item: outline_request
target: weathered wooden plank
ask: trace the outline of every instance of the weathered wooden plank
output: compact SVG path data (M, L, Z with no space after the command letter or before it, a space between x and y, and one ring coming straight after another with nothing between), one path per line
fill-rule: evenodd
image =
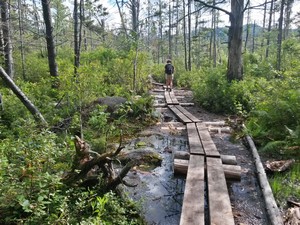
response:
M196 125L198 130L199 136L202 143L205 154L208 156L220 157L220 153L218 152L217 148L214 143L207 128L204 124L200 123L197 123Z
M190 123L193 122L180 111L174 106L172 105L168 105L169 109L183 122L186 123Z
M201 141L199 137L197 129L195 123L188 123L187 125L186 123L188 138L189 148L190 154L197 154L204 155L204 152Z
M236 165L230 165L222 164L222 166L226 180L235 181L239 181L241 180L241 176L242 170L241 172L241 167ZM189 160L181 159L174 158L173 167L173 173L175 174L186 175L188 170ZM206 167L205 168L206 170Z
M217 225L234 225L234 220L229 196L224 173L222 166L221 158L206 157L207 165L207 173L208 195L209 208L210 220L210 224Z
M165 91L164 94L166 101L167 104L171 104L172 105L173 104L172 100L168 91Z
M236 156L230 155L220 155L220 157L224 166L224 164L231 165L237 165L237 161ZM188 160L190 156L190 153L186 151L174 151L173 153L174 159L184 159Z
M181 216L180 221L180 225L205 225L205 218L204 195L204 186L205 188L204 179L204 156L196 155L191 155L189 163L187 176L186 181L185 190L182 208Z
M170 97L174 105L179 105L179 103L176 97L175 96L174 92L172 91L170 92L169 93Z
M194 122L201 122L201 120L196 117L188 111L183 107L180 105L175 106L177 107L179 111L180 111L190 119Z

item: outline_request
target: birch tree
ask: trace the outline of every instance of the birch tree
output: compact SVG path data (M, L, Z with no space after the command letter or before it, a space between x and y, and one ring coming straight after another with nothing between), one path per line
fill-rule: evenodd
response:
M3 45L5 46L2 46L4 50L3 53L4 53L5 69L5 70L12 80L14 77L14 69L13 62L14 64L13 58L12 51L13 53L13 48L11 40L10 18L9 7L8 2L5 0L0 0L1 14L1 20L3 39Z

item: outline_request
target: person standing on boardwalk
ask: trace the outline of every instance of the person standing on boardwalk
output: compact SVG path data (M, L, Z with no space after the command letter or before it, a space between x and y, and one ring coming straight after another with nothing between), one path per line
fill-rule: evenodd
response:
M169 91L172 91L173 85L174 72L175 70L174 65L173 67L172 62L169 58L167 61L167 64L165 66L165 73L166 85L166 89L168 92L168 88L169 86Z

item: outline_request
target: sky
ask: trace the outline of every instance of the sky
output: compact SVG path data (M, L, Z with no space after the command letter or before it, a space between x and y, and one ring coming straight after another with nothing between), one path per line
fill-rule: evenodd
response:
M115 0L101 0L101 3L107 8L108 8L109 15L107 19L107 24L110 28L119 27L120 23L120 18L117 6ZM260 25L262 25L263 17L263 11L261 10L251 10L251 16L250 23L254 23L254 22ZM295 0L294 4L292 9L293 15L300 11L300 0ZM228 26L230 21L228 15L221 13L221 18L224 22L224 26ZM259 5L265 2L265 0L250 0L251 6ZM227 7L229 11L230 9L230 4L226 4L228 5L224 7ZM207 19L210 20L210 15L207 15ZM244 23L246 23L246 19L245 18ZM140 1L143 2L143 0Z

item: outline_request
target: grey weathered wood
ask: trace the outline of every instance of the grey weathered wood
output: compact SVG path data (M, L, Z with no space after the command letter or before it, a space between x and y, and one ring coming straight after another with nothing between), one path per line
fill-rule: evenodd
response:
M182 122L187 123L191 123L192 121L180 111L174 106L172 105L168 105L169 108Z
M199 133L200 139L202 143L205 154L208 156L220 157L220 154L217 149L213 141L207 128L204 124L200 123L197 123L196 125Z
M230 155L220 155L221 159L223 164L232 165L237 165L237 161L236 156ZM175 151L173 155L174 155L174 159L184 159L188 160L190 156L190 153L185 151Z
M204 152L201 141L199 137L197 129L195 123L188 123L187 125L186 123L188 138L189 148L190 154L195 154L204 155Z
M180 225L204 225L205 221L204 194L204 189L205 185L204 180L205 178L204 173L204 156L196 155L191 155L188 170L186 181L185 191L184 196L180 221Z
M168 91L165 91L164 94L166 101L167 104L169 105L169 104L173 105L173 102Z
M170 92L169 93L169 94L173 104L175 105L179 105L179 103L176 97L175 96L174 92L172 91Z
M206 157L207 165L207 173L208 195L209 210L210 218L210 224L219 225L235 225L229 196L224 173L222 166L221 158Z
M188 111L183 107L180 105L178 105L176 106L179 111L180 111L185 115L191 120L194 122L201 122L201 120L196 117Z
M269 215L270 219L272 225L281 225L283 224L283 220L280 211L277 206L276 202L274 198L272 190L270 186L263 166L261 162L260 157L258 153L255 145L252 139L249 135L248 136L247 134L246 139L251 149L252 153L255 163L259 180L260 185L262 188L263 195L265 202L267 211Z
M230 165L222 164L222 169L223 167L225 177L227 180L234 181L240 181L242 170L241 172L241 167L236 165ZM181 159L176 159L175 157L173 164L173 170L174 174L186 175L187 173L188 168L189 160Z

